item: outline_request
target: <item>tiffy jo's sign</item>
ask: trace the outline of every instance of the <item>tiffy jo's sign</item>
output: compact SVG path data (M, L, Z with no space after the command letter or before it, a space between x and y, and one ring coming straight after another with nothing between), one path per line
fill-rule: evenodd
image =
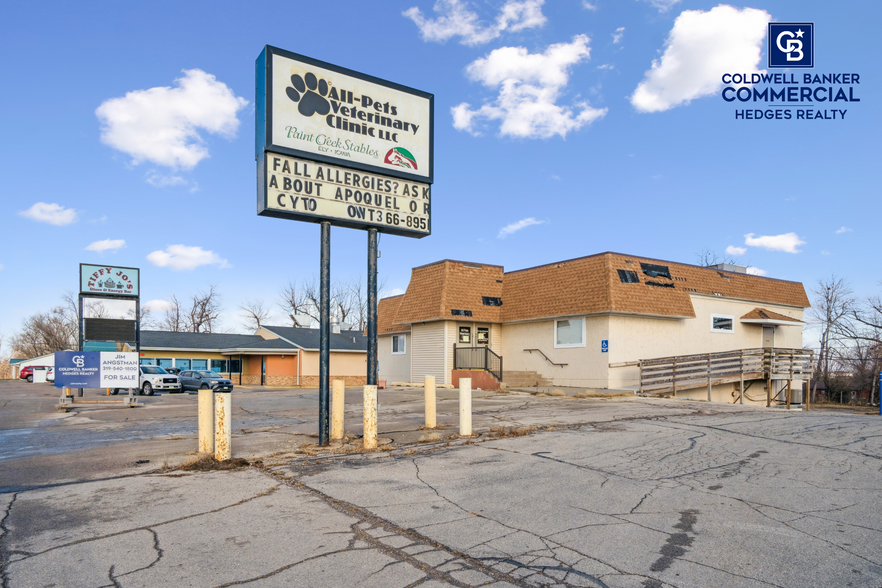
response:
M80 264L80 290L81 294L124 296L139 297L139 269L134 268L100 265Z

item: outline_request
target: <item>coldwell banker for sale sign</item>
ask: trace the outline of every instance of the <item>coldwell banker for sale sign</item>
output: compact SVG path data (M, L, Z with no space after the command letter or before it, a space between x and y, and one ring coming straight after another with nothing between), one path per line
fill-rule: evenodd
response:
M139 388L138 353L125 352L100 352L56 351L55 356L55 388Z
M433 98L431 94L279 49L268 45L257 60L257 79L256 112L258 176L258 214L314 222L329 221L336 225L354 228L376 228L382 232L418 237L431 233L431 184L433 180Z

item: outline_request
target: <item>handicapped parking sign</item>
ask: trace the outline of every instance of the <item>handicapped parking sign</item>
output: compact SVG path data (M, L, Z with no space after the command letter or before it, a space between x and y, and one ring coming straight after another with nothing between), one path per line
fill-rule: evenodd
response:
M602 340L601 345L601 352L603 353L607 353L609 349L609 344L608 340Z

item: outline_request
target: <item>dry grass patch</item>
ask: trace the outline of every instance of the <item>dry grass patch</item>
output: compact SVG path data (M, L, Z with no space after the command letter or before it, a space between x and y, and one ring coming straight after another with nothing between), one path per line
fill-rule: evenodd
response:
M490 437L495 438L507 438L524 436L535 432L539 430L539 428L535 426L519 427L512 427L500 426L502 427L491 428L489 434Z
M426 433L421 436L418 441L420 443L426 443L440 441L442 436L436 432L429 432L431 433Z
M534 395L538 397L549 397L549 395L544 393L538 393Z
M565 396L565 393L563 391L557 390L553 390L550 395L554 397L561 397Z
M243 458L233 458L223 461L216 460L214 456L210 454L202 454L194 457L174 468L164 465L163 469L169 470L188 471L217 471L236 470L246 468L250 466L251 462ZM255 462L256 465L261 462Z
M589 396L585 393L583 392L579 392L573 395L574 398L586 398Z

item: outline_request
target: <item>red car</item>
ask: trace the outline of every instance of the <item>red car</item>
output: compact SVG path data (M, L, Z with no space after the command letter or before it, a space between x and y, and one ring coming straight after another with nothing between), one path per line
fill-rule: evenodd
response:
M29 382L33 382L33 372L36 370L52 370L53 368L49 366L27 366L21 369L19 377L21 379L25 379Z

